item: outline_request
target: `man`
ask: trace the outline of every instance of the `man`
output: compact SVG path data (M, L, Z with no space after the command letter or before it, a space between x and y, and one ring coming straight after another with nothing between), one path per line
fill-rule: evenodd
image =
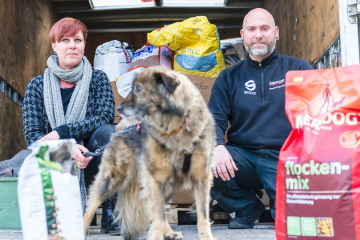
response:
M216 164L213 169L214 177L214 185L211 191L211 195L226 212L230 213L235 212L235 217L229 221L229 228L252 228L255 220L259 219L264 211L264 206L253 190L264 189L270 198L271 215L275 218L275 200L276 178L279 150L290 132L291 127L285 114L285 74L290 70L297 70L312 69L311 65L304 60L278 54L275 50L275 45L279 35L279 29L270 13L264 9L258 8L249 12L244 18L243 27L240 32L247 54L246 59L232 67L225 70L221 73L214 84L209 102L209 107L216 122L217 141L216 152ZM224 135L228 127L228 121L231 125L227 134L228 141L225 146Z

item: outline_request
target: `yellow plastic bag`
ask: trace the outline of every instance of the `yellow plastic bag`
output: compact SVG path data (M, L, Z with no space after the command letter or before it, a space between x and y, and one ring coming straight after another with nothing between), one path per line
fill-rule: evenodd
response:
M224 58L220 46L220 42L218 32L216 26L209 23L208 19L204 16L198 16L182 21L184 22L177 22L159 29L153 31L147 35L147 41L155 46L168 46L171 50L175 51L174 64L174 70L187 74L197 75L209 77L217 77L225 67Z

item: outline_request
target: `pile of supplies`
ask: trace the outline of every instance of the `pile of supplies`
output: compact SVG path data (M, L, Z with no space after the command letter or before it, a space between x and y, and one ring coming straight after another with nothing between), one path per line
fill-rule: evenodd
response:
M173 69L181 73L206 77L216 78L225 67L225 63L223 53L221 49L219 35L216 26L209 23L208 19L204 16L196 16L183 21L174 23L155 30L147 34L147 42L139 49L134 51L128 43L115 40L100 45L96 50L94 62L94 69L105 71L111 82L115 80L118 93L124 98L130 93L133 80L138 73L143 71L148 67L160 65Z

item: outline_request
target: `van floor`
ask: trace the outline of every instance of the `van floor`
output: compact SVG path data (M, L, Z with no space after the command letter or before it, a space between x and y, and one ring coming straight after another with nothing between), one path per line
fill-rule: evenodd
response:
M275 233L275 228L273 223L259 223L255 224L253 229L228 229L227 224L212 224L212 231L214 239L221 240L239 240L237 239L246 240L276 240ZM176 231L181 231L183 235L183 240L198 240L197 230L196 225L173 225L172 228ZM89 234L86 239L89 240L99 240L112 239L123 240L122 236L110 236L107 234L101 234L99 228L91 228ZM0 229L0 240L18 240L23 239L21 230ZM146 239L145 235L139 239L144 240Z

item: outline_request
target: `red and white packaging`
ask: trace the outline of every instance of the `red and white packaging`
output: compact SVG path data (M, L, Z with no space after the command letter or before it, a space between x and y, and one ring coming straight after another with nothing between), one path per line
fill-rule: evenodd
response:
M360 79L360 64L338 68L321 70L291 71L286 74L286 113L293 129L282 148L279 157L276 194L276 234L277 240L302 239L360 240L360 234Z

